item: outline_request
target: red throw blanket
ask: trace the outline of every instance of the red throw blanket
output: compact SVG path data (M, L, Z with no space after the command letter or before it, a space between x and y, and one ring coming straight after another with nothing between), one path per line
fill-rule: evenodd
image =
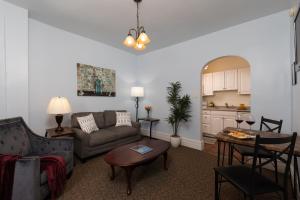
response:
M41 159L41 171L47 170L46 171L48 179L48 185L49 189L51 192L51 199L56 199L63 191L66 179L66 166L64 158L60 156L56 156L50 155L52 156L42 156Z
M48 186L51 193L51 199L56 199L63 191L66 179L66 166L64 158L60 156L54 156L44 156L40 157L41 164L40 168L41 172L45 170L47 174L48 180ZM0 155L0 200L10 200L12 196L12 190L14 177L15 165L16 161L21 158L21 156L15 155Z
M16 160L17 160L21 157L20 156L14 155L1 155L0 153L0 199L3 200L10 200L12 196L12 189L14 177L15 166Z

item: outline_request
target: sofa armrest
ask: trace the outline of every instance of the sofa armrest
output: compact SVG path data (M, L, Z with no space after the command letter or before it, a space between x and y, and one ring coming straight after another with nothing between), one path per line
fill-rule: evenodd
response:
M141 128L141 124L138 122L133 122L132 120L131 124L132 122L132 127L140 129Z
M77 128L73 128L73 130L75 133L75 139L80 140L80 141L83 145L87 146L87 145L89 141L89 135L81 130L82 129Z
M31 138L32 153L35 154L39 155L44 154L48 154L54 151L72 151L72 153L74 148L73 145L73 138L66 137L64 138L47 138L35 135L34 134Z
M12 200L17 200L21 199L24 200L39 200L40 198L40 161L39 157L24 157L24 158L17 160L15 165L14 180L12 192Z

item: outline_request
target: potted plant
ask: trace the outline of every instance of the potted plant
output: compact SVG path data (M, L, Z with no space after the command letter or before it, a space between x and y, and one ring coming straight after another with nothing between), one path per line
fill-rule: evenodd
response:
M171 82L169 87L167 87L168 96L167 97L167 101L170 105L170 111L169 115L167 119L168 123L172 126L173 130L173 134L171 137L171 143L173 147L177 147L180 145L181 139L178 135L178 131L180 123L183 122L187 122L191 116L190 113L191 101L190 96L186 94L186 95L181 96L181 92L182 88L181 84L178 80L177 82Z

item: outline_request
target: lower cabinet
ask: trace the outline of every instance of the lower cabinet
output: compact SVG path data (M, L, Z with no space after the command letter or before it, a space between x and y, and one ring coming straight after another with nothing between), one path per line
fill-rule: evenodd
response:
M212 119L211 122L211 134L216 134L222 131L223 130L224 122L223 117L221 116L212 115L211 118Z
M202 132L206 134L216 135L224 129L228 127L237 127L237 124L235 120L238 113L238 112L234 111L206 111L206 110L202 112ZM247 112L242 112L244 113L239 112L240 115L242 115L242 117L246 119L249 114L251 113ZM244 122L239 126L242 128L249 129L249 125L245 122Z
M224 122L223 120L224 124L223 122L223 128L230 127L236 127L237 125L236 120L235 122L236 117L232 117L226 116L228 117L224 117Z

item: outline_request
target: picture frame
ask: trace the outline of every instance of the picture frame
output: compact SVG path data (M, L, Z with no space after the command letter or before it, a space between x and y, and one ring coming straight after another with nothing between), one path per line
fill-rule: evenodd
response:
M89 65L85 64L77 63L77 96L94 96L111 97L115 97L116 95L116 71L113 69L106 68Z

